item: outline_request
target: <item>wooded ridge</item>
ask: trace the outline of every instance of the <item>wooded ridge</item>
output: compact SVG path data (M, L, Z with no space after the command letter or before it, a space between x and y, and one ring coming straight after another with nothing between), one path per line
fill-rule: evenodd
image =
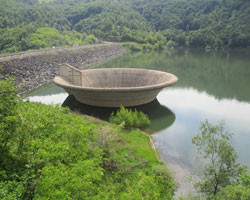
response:
M250 47L250 0L161 0L157 1L147 0L62 0L0 0L0 52L13 52L57 46L79 45L91 43L97 43L97 39L124 42L134 42L136 43L129 47L135 50L146 49L162 49L167 42L172 46L177 45L195 47L220 48ZM135 44L141 44L140 48Z

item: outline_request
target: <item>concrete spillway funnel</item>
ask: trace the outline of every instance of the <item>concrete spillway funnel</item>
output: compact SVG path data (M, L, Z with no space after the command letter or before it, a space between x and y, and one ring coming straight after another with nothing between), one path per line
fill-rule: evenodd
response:
M78 70L68 65L61 65L59 68L59 76L56 76L53 80L55 84L65 89L69 94L74 96L79 102L86 104L95 106L108 107L133 106L145 104L154 100L162 88L169 86L177 82L178 78L174 75L170 73L160 71L132 68L110 68L98 69Z

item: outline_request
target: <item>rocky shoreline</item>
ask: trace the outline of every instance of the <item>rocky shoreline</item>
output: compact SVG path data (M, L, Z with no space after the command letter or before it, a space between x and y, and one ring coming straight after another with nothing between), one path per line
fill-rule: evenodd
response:
M0 56L1 75L0 79L3 79L8 76L14 76L16 79L17 87L20 94L24 93L37 88L43 85L52 80L58 71L58 64L66 63L80 69L84 69L89 68L95 65L123 54L126 53L126 49L118 43L106 43L74 47L62 48L45 50L26 52Z

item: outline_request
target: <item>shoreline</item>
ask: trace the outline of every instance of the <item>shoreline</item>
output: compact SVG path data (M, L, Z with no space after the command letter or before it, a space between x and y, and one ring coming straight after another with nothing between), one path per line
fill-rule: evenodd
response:
M73 63L72 65L78 68L82 69L86 69L102 63L126 53L126 49L117 43L105 43L103 44L87 45L76 47L60 48L56 49L42 50L41 51L37 50L29 52L23 52L0 56L0 64L8 64L6 69L10 68L10 63L18 63L18 60L21 64L28 59L29 63L29 68L33 67L32 66L32 59L36 60L37 58L41 60L44 58L48 60L48 57L52 58L52 63L53 64L49 63L50 68L46 68L48 73L52 71L53 77L49 76L39 84L31 87L25 87L25 90L18 94L24 96L24 97L33 91L46 86L48 84L50 84L55 74L54 70L56 69L57 74L57 66L58 62L54 63L53 58L58 58L58 53L60 59L67 53L72 56L79 55L81 59L83 57L89 56L87 62L86 61L83 68L83 64L78 60L70 60L66 63ZM152 150L154 150L157 160L164 162L167 168L172 172L174 180L179 185L175 192L175 197L181 197L182 195L186 196L187 189L185 186L185 179L183 183L182 177L184 178L183 174L186 170L181 167L178 163L173 162L166 162L160 155L160 153L152 136L146 133L145 133L149 138L149 142L151 145ZM40 81L39 78L41 77L36 77L31 81ZM97 54L101 51L103 53L101 57ZM79 49L80 53L76 53ZM39 70L35 72L39 74ZM81 64L81 67L76 65ZM112 52L108 52L109 49ZM28 78L31 76L28 74ZM184 183L184 188L182 187ZM108 50L104 52L104 50Z

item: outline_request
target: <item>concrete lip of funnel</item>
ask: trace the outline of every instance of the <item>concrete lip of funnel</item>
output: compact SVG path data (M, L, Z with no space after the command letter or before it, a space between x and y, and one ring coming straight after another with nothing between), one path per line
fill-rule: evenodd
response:
M124 107L141 105L153 101L156 97L160 90L177 82L178 78L174 75L166 72L153 70L133 68L103 68L101 69L73 70L77 71L74 76L72 71L72 75L62 75L56 76L53 80L55 84L59 86L64 88L69 94L74 96L79 102L90 105L104 107L120 107L122 104ZM76 77L73 81L72 76Z

